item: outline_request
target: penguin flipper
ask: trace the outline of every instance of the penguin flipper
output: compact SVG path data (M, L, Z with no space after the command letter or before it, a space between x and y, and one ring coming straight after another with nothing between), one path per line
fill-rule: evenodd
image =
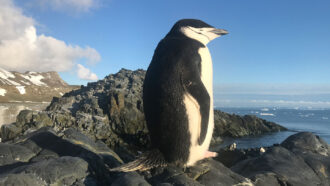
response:
M203 144L204 141L207 133L209 119L210 103L210 96L206 88L200 78L200 74L197 70L196 72L191 71L187 73L184 73L182 77L181 75L181 80L185 90L197 101L200 107L201 121L200 130L200 134L198 139L198 143L199 145Z

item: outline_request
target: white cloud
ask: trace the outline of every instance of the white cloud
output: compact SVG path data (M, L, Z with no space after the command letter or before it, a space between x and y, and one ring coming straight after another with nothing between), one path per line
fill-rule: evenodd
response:
M98 1L100 0L35 0L43 7L49 7L55 10L62 11L66 11L83 12L87 12L94 8L98 7L100 2Z
M21 10L13 5L13 4L12 0L1 0L0 3L0 29L1 27L0 36L0 42L4 39L15 39L24 32L26 28L34 24L36 22L31 18L23 15Z
M0 7L0 67L12 71L19 71L23 72L28 70L31 71L59 71L59 72L71 70L76 67L76 62L81 59L85 59L88 64L94 64L100 60L100 55L95 49L88 47L73 46L65 43L65 42L52 37L43 35L44 34L38 35L35 25L35 21L31 18L24 15L20 9L14 5L12 0L0 0Z
M86 68L82 65L81 64L77 64L78 69L77 70L77 74L80 79L86 80L90 80L94 81L98 80L98 78L96 74L91 72L90 70Z

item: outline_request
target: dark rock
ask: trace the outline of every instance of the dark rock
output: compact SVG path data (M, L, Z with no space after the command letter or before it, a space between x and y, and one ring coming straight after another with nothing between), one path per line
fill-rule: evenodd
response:
M35 157L35 153L32 151L24 147L23 146L10 144L0 143L0 166L1 166L7 165L19 162L28 162L34 155Z
M318 176L321 180L322 183L330 183L330 148L328 144L322 139L320 137L309 132L303 132L290 136L286 140L282 142L281 146L282 146L288 149L304 159L305 163L312 168L312 169Z
M320 181L313 171L302 159L286 149L282 147L275 147L268 150L265 154L258 158L247 160L249 161L244 161L235 165L232 169L236 172L242 175L253 179L254 173L267 172L271 172L275 173L279 175L287 180L286 182L292 185L304 184L313 185L317 185ZM297 170L299 170L299 174L297 174Z
M230 167L234 165L238 162L243 160L246 159L246 154L244 150L232 150L234 151L221 149L217 152L218 154L218 155L215 159L219 161L225 165L225 166Z
M116 153L111 150L101 141L94 141L84 135L78 130L70 128L62 132L58 133L50 128L42 128L36 131L20 137L10 144L6 143L0 143L0 152L6 156L0 156L0 162L7 162L0 165L0 185L64 185L221 185L247 183L250 181L236 174L219 162L212 160L205 160L192 167L185 170L176 166L161 167L139 174L135 172L129 173L113 173L108 171L107 167L116 167L122 162ZM19 154L19 156L14 155Z
M329 185L330 183L329 175L330 163L330 159L328 155L328 145L311 133L298 133L288 138L279 146L275 146L268 148L266 152L259 156L251 158L241 161L233 166L231 169L235 172L249 178L258 185L263 185L265 182L268 185ZM307 144L304 145L304 140Z
M184 172L181 168L173 166L170 166L162 168L157 168L153 170L152 169L151 178L147 180L153 185L162 185L166 184L177 185L194 185L199 186L203 184L201 184L193 178L190 177L186 174Z
M231 167L237 163L246 159L258 157L264 153L262 151L261 153L261 148L243 149L237 149L223 148L218 151L217 150L218 156L214 158L224 164L225 166L230 167ZM262 148L265 149L269 149L267 148Z
M47 114L43 112L38 112L27 110L23 110L18 115L15 123L4 125L1 126L1 132L0 134L3 141L7 141L19 136L25 133L31 132L46 126L52 126L53 122Z
M102 140L110 147L118 151L124 150L127 153L132 153L136 156L136 150L131 149L146 149L149 145L148 131L145 124L142 101L142 86L145 74L145 71L141 70L133 71L122 69L116 74L108 76L104 79L95 83L90 83L85 87L71 92L59 99L54 99L48 108L46 112L50 113L57 131L65 130L64 126L69 124L70 127L76 127L89 137L95 140Z
M35 115L33 115L32 120L32 124L33 122L34 126L30 126L30 128L34 128L37 129L48 126L52 126L53 124L53 122L47 114L48 113L41 113L43 112L39 113Z
M7 185L14 186L23 186L21 185L28 186L40 186L47 185L46 182L35 176L30 174L8 174L4 175L0 175L0 186L9 186Z
M100 185L110 185L116 177L112 177L107 167L113 167L117 166L122 162L118 155L108 148L103 142L99 141L95 142L75 129L69 128L61 133L57 133L49 128L41 128L41 129L23 136L13 141L5 143L0 143L0 185L6 185L10 184L17 185L24 183L23 185Z
M88 175L88 163L81 158L73 157L61 157L57 159L46 160L15 168L16 169L10 170L10 174L21 175L25 175L27 174L32 177L39 179L48 185L52 184L63 185L71 185L77 180L82 179Z
M290 151L297 152L305 153L310 152L326 156L330 156L330 149L327 143L322 139L318 136L311 134L313 133L307 132L302 132L291 136L281 143L281 147L282 146L290 150Z
M27 123L30 123L31 119L32 121L33 111L29 110L22 110L19 114L16 119L16 126L18 127L23 126Z
M239 115L225 113L215 109L214 114L215 124L214 131L214 135L212 136L233 137L239 137L251 135L257 135L269 132L275 132L287 130L286 128L279 125L273 122L270 122L252 115L239 116Z
M325 185L329 185L330 183L330 157L317 154L305 153L307 154L301 154L301 156L304 160L307 165L311 167L311 168L316 174L321 181L321 183Z
M17 125L11 124L5 124L1 126L1 140L4 141L15 138L16 137L22 134L22 128L18 127L15 126Z
M327 144L311 133L299 133L290 137L281 144L267 148L265 153L260 153L260 149L238 150L234 148L225 149L217 159L221 161L225 160L230 164L230 160L236 163L230 169L218 161L209 159L198 162L195 166L184 169L171 165L164 167L160 167L140 173L135 172L129 173L109 172L108 167L116 167L122 163L121 158L105 144L100 140L95 141L74 128L70 128L57 132L49 127L44 127L8 142L0 144L0 185L124 185L215 185L329 185L329 171L330 163ZM301 141L308 139L305 147ZM225 156L227 151L233 153Z
M253 177L255 186L266 186L264 185L271 186L287 186L291 185L286 181L288 181L287 179L278 175L274 173L266 173L262 174L258 174Z
M198 182L204 185L217 185L221 186L221 185L225 186L230 185L250 185L253 183L248 179L244 178L244 177L233 172L222 164L214 160L210 160L197 166L207 166L209 169L209 171L203 174L197 178Z
M212 160L204 160L197 163L197 165L186 169L186 170L174 166L170 166L163 168L157 168L152 170L147 181L153 185L197 185L195 186L204 185L229 185L242 184L242 185L246 184L251 183L249 180L233 172L228 168L219 162Z
M114 181L111 185L112 186L150 186L150 184L140 175L135 172L130 172L132 173L123 173L115 180Z

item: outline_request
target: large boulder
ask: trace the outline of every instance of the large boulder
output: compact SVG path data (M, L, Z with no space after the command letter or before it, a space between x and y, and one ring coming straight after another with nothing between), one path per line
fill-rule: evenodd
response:
M41 129L23 136L16 140L5 143L0 143L0 185L77 185L108 185L113 182L115 178L108 172L108 167L114 167L119 165L123 162L118 155L106 146L103 142L99 141L95 142L75 129L69 128L61 133L57 133L50 128L41 128Z
M322 139L320 137L309 132L302 132L291 136L281 143L281 147L282 146L288 149L293 152L306 154L307 153L312 153L322 155L327 157L330 156L330 150L328 144Z
M298 133L286 139L282 144L268 148L266 152L257 157L249 158L239 162L230 168L235 172L250 179L257 185L313 185L330 185L330 167L329 146L321 139L317 136L311 133L303 132L305 133Z

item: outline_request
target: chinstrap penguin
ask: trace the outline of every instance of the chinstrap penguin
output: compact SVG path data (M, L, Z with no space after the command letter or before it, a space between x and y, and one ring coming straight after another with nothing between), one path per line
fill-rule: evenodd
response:
M129 172L127 171L144 170L159 166L164 166L168 164L174 164L185 167L194 165L198 161L210 157L215 157L217 153L208 151L214 127L212 73L212 61L210 53L206 45L214 39L229 33L223 29L217 29L210 25L200 20L192 19L184 19L176 22L166 37L159 42L147 71L143 87L143 101L145 116L153 149L145 153L134 161L110 170Z

